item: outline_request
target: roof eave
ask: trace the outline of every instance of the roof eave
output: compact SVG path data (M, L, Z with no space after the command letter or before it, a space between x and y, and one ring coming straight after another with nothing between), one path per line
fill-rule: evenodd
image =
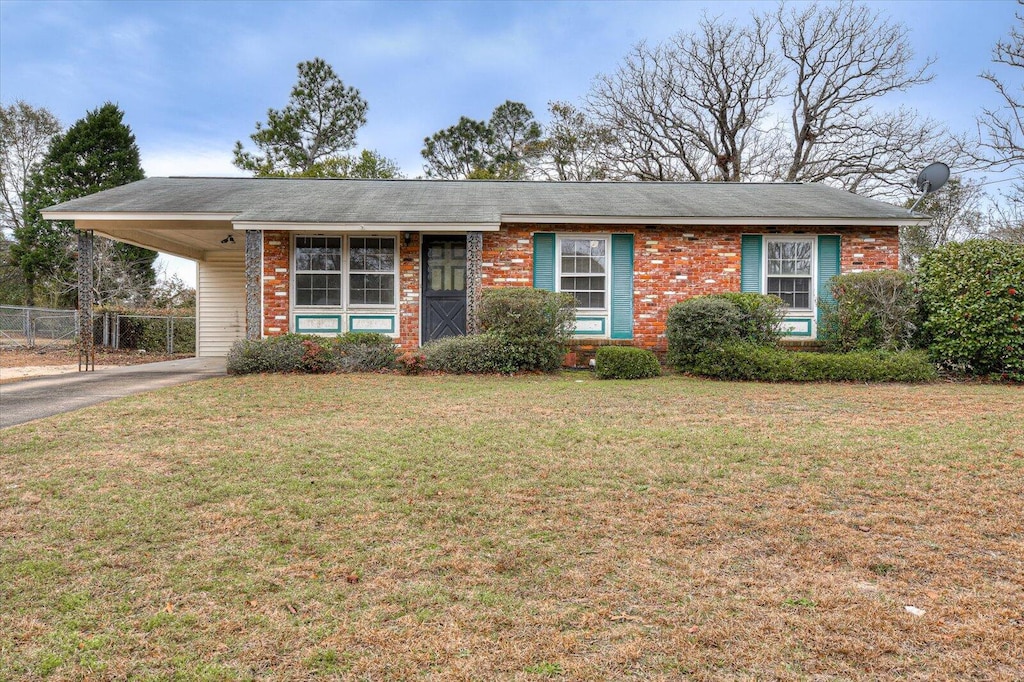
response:
M500 220L505 223L590 224L616 225L656 224L660 225L701 226L713 225L718 226L816 226L833 227L850 226L877 227L928 224L932 218L912 215L904 217L880 217L876 218L856 217L835 217L829 218L815 217L773 216L694 216L690 217L654 216L604 216L532 214L503 214Z

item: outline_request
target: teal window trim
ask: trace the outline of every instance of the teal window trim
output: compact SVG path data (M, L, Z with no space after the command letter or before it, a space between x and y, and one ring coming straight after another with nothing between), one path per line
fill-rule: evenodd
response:
M577 326L580 321L596 322L600 323L600 331L574 331L574 336L598 336L602 337L606 335L606 317L590 316L578 316L576 319Z
M348 316L348 331L356 333L370 333L395 334L395 325L396 315L360 315L356 314ZM384 319L389 321L390 326L387 330L379 329L366 330L364 329L354 329L354 321L361 319Z
M813 318L805 317L799 318L783 318L783 324L802 324L806 325L806 329L802 330L788 330L783 332L783 336L794 337L813 337Z
M551 291L556 291L556 272L557 246L555 233L537 232L533 234L533 288Z
M342 316L329 314L296 314L294 317L295 333L318 333L322 334L341 333L342 329ZM302 321L306 319L328 319L336 322L335 327L330 329L321 328L313 329L302 329Z
M630 233L624 234L612 234L610 238L610 265L608 269L611 275L609 302L610 308L610 339L632 339L634 320L633 289L634 261L634 235Z

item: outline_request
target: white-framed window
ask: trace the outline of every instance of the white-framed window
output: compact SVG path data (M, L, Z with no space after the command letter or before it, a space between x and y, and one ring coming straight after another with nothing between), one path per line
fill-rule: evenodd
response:
M342 237L306 236L296 236L295 241L295 306L341 306L342 254Z
M781 237L768 237L765 241L766 265L765 269L766 275L765 293L778 296L793 310L812 310L814 301L814 237L793 237L783 236Z
M392 306L395 302L395 237L349 237L349 304L353 306L372 306L381 305Z
M558 290L575 296L578 310L607 310L608 293L608 237L567 235L559 238L559 259Z
M394 307L396 301L397 261L396 237L386 236L348 236L297 235L294 239L294 289L293 300L296 308L317 307L350 308Z

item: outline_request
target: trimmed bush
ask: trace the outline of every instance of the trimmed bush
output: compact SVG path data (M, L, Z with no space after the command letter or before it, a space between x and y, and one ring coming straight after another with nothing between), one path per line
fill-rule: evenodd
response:
M596 376L600 379L641 379L661 376L661 367L654 353L648 350L634 347L614 346L604 346L598 348L596 354Z
M432 370L460 374L485 373L511 374L523 371L554 371L560 367L565 353L565 347L563 343L538 341L521 343L515 343L487 333L478 335L450 337L431 342L422 348L425 358L425 368Z
M780 327L786 312L786 306L783 300L777 296L748 292L741 293L735 292L708 295L708 298L725 300L734 304L741 312L743 316L740 333L742 338L751 342L769 345L773 345L778 342L780 335Z
M925 316L924 330L932 357L942 368L961 373L979 375L999 375L1017 381L1024 381L1024 245L984 240L947 244L928 253L921 261L918 272L920 293Z
M424 365L426 369L457 374L492 373L500 372L495 361L497 339L484 335L448 337L431 342L421 348L425 357Z
M837 304L824 306L819 336L829 351L870 350L874 349L894 351L910 348L920 327L918 301L909 274L894 270L879 270L860 273L853 273L835 276L829 285Z
M485 289L482 294L478 316L482 332L516 343L531 343L538 338L565 343L571 338L575 315L575 298L570 294L558 293L537 289L517 287Z
M823 353L787 351L779 348L744 342L733 342L710 348L700 354L693 363L692 373L722 379L775 382L782 381L846 381L869 382L923 382L935 380L938 374L924 351L885 352L881 351L861 351L846 353Z
M383 334L366 332L348 332L330 340L330 347L334 355L332 371L345 372L368 372L385 370L394 367L397 356L397 350L393 339Z
M256 340L243 340L235 343L229 353L227 360L228 373L239 374L274 372L297 372L316 373L377 371L393 367L397 355L393 340L386 336L372 333L347 333L334 338L295 334L288 334Z
M571 295L533 289L512 287L488 289L483 292L478 318L484 333L478 335L442 339L423 346L427 369L455 373L513 373L523 371L554 371L561 366L575 318L575 298Z
M691 367L697 356L707 349L717 347L723 344L743 341L763 345L773 345L779 340L779 327L784 311L784 303L776 297L752 293L728 293L694 297L671 307L666 320L666 335L668 342L668 362L683 371Z
M303 360L306 350L302 343L307 337L297 334L287 334L255 340L240 340L233 345L227 357L227 372L233 374L242 374L272 372L297 372L302 370Z

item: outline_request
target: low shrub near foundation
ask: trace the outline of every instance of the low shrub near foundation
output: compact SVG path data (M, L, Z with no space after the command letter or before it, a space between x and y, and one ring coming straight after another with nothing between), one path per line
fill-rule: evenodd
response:
M426 369L457 374L498 373L509 374L525 371L553 371L559 368L565 352L565 346L562 342L542 339L520 342L511 341L488 333L478 335L450 337L431 342L422 348Z
M317 373L379 371L393 366L397 355L395 345L392 339L384 335L372 333L346 333L333 338L294 334L288 334L256 340L243 340L235 343L227 357L227 371L232 374L242 374L276 372L294 372Z
M600 379L640 379L658 377L661 373L661 367L654 353L649 350L634 347L614 346L605 346L597 349L596 356L595 375Z
M779 328L784 312L784 304L778 297L752 293L724 293L694 297L672 306L669 310L666 322L666 335L668 343L668 363L681 370L688 370L699 355L706 350L729 343L740 342L771 346L777 343L780 335Z
M777 382L782 381L846 381L869 382L925 382L937 379L936 369L924 351L904 351L900 352L866 351L839 353L798 352L744 342L726 344L705 350L697 355L689 371L695 374L722 379Z

